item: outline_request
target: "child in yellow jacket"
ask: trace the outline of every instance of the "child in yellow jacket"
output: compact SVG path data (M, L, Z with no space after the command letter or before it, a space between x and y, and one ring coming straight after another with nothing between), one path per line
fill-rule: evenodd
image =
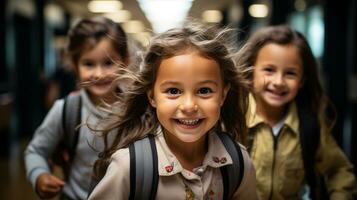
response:
M321 199L318 187L318 181L306 171L301 144L301 121L313 122L305 117L301 117L300 112L312 119L315 117L318 128L313 134L318 134L316 145L316 154L311 156L313 173L323 175L330 199L354 199L356 194L356 181L353 171L353 166L338 146L330 133L330 128L325 116L325 112L328 101L319 80L317 63L305 38L299 33L286 26L274 26L264 28L252 35L240 52L240 64L248 69L252 68L249 78L251 82L251 89L250 108L247 115L247 124L250 131L250 154L256 169L258 196L262 199L272 199L276 200L291 199L301 199L307 188L311 199ZM308 135L307 141L312 140L313 135ZM315 187L305 187L308 185L315 185Z

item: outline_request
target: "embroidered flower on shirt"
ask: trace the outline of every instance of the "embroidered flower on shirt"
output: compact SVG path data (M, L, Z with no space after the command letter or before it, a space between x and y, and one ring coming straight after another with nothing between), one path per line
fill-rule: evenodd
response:
M212 158L215 163L219 163L220 161L221 160L217 157L216 156L212 157Z
M227 158L225 157L224 157L220 159L220 163L223 164L227 162Z
M166 173L167 172L169 173L173 171L173 166L171 165L167 165L169 166L165 166Z

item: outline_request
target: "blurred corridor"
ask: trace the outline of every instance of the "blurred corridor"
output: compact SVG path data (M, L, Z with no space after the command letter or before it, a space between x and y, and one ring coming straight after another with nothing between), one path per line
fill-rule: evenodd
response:
M151 16L144 6L145 2L141 0L121 0L117 11L103 12L90 11L89 0L2 0L0 4L1 13L0 42L0 153L0 199L12 200L23 199L31 200L36 198L31 186L26 180L23 159L23 152L36 128L41 122L53 101L45 97L51 92L54 99L64 96L48 85L55 78L62 79L62 75L54 75L65 62L61 60L60 53L66 46L66 35L69 28L80 18L97 15L104 15L111 18L122 25L131 38L145 47L151 36L172 26L180 25L180 20L173 24L173 19L160 21L166 17L158 16ZM333 133L338 143L355 166L357 166L357 132L357 16L357 1L353 0L340 1L328 0L223 0L188 0L189 5L183 5L183 16L175 16L176 19L185 19L186 16L201 19L209 24L228 25L238 29L237 44L241 44L251 33L263 26L275 24L288 24L303 33L308 39L314 54L319 61L321 74L324 86L332 101L336 106L338 119ZM158 13L162 10L167 10L163 2L159 2L154 11ZM165 5L169 7L178 8L172 5Z
M0 192L0 199L18 200L23 199L29 200L33 200L37 199L35 195L29 182L26 181L23 157L23 151L28 142L27 140L25 141L21 141L17 144L12 144L9 154L9 157L0 157L0 175L1 179L0 184L1 191Z

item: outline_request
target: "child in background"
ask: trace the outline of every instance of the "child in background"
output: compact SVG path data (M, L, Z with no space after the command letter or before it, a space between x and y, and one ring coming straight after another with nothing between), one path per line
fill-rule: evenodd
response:
M226 34L204 26L198 23L191 23L182 28L172 29L159 35L152 40L144 57L140 73L126 75L134 80L133 87L126 93L128 97L119 101L118 105L125 105L125 111L112 113L117 120L103 133L105 137L112 129L116 129L115 141L102 154L102 158L95 163L95 171L98 176L105 174L88 199L129 199L130 183L129 173L130 161L128 145L133 142L149 135L154 135L158 159L158 185L155 199L223 199L223 183L220 169L224 166L232 164L232 159L218 137L225 129L234 139L243 138L246 133L245 117L247 94L230 53L224 41ZM256 199L255 176L254 168L244 147L240 146L243 154L244 175L240 187L234 191L233 199Z
M68 36L69 38L68 53L76 71L81 87L79 94L82 102L80 110L82 123L96 124L98 120L104 117L105 113L96 107L104 101L109 103L114 100L115 92L121 92L122 85L113 88L112 84L115 74L121 66L127 64L129 56L128 54L126 34L120 26L107 18L99 17L84 19L71 29ZM51 174L50 168L48 160L64 135L64 131L62 125L62 112L64 105L64 99L57 100L38 129L36 131L33 138L25 151L25 161L28 180L31 182L37 195L42 199L47 199L61 194L61 199L85 199L89 189L93 165L98 156L98 152L94 149L102 149L104 146L102 139L93 135L88 126L81 126L78 132L79 134L74 156L71 161L71 167L66 182Z
M331 127L327 121L326 116L327 98L319 80L317 63L307 42L301 34L286 26L274 26L264 28L252 35L241 50L239 62L247 68L253 67L252 73L248 76L252 83L251 91L250 106L247 117L249 130L250 144L248 148L256 170L258 195L260 199L272 199L276 200L295 199L300 199L305 183L315 182L316 187L319 181L312 176L307 175L304 166L303 154L300 139L302 133L300 129L301 122L309 118L300 119L299 113L304 113L312 119L315 117L317 123L320 127L320 133L311 133L320 135L316 145L317 151L311 168L324 177L330 199L355 199L356 189L354 172L352 165L338 146L330 133ZM310 188L310 198L315 199L320 199L317 187ZM307 141L312 140L313 135L308 135ZM314 152L306 152L312 154Z

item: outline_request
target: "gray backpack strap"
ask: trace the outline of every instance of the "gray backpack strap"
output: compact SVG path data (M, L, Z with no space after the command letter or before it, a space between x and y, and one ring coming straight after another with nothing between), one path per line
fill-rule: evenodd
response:
M64 133L64 138L65 142L69 145L69 149L71 157L73 158L74 156L75 151L79 136L79 130L77 127L81 122L81 97L79 92L75 92L68 95L65 99L63 110L63 116L62 125Z
M150 136L135 142L129 146L130 160L130 194L129 199L132 200L155 199L158 183L158 163L157 152L154 137Z
M62 113L62 123L63 135L52 156L53 163L58 165L62 167L65 179L67 179L69 175L71 164L75 155L77 145L79 136L79 129L75 128L81 123L81 98L79 92L74 92L76 93L72 93L65 98Z
M242 180L244 173L244 163L243 156L241 150L241 149L237 143L233 139L229 134L223 132L217 134L221 140L226 149L230 155L232 159L233 163L232 165L227 165L223 167L221 167L221 172L223 181L224 189L224 198L225 200L232 199L234 193L239 187L242 181Z

